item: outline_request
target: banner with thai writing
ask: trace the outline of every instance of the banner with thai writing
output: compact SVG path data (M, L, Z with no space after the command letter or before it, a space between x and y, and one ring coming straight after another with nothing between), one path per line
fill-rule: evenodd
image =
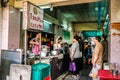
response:
M23 5L23 29L26 30L30 30L28 29L33 30L43 30L43 10L38 7L34 5L29 2L24 2Z

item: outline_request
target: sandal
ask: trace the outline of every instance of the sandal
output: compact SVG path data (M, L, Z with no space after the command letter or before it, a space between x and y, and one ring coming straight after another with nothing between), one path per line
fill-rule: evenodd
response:
M72 78L75 80L79 79L78 78L76 75L72 75Z
M71 75L72 78L73 76L73 78L77 76L75 75Z
M77 74L76 74L77 77L81 76Z

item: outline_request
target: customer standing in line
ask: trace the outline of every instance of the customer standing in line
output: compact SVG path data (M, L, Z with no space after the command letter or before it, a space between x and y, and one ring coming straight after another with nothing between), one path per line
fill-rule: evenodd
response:
M108 62L108 40L107 42L106 37L103 33L102 38L102 42L101 42L103 46L103 63L106 62Z
M76 77L78 76L80 71L82 67L81 63L82 59L81 61L82 57L82 53L80 53L79 46L78 38L80 38L78 36L74 36L73 41L73 43L71 47L71 54L70 55L71 61L74 61L76 66L76 71L73 72L75 78Z
M50 51L54 50L53 49L54 41L52 39L48 44L47 46L50 48Z
M102 44L100 42L101 39L100 36L96 36L94 39L95 47L94 51L92 55L92 64L93 66L91 71L90 76L93 77L93 80L98 80L97 76L98 72L98 70L102 68L102 60L103 48Z

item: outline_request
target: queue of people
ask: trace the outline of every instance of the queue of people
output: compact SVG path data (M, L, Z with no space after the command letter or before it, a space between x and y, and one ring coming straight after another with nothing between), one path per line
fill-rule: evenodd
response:
M75 63L76 69L77 70L73 72L73 75L76 77L79 73L82 68L83 64L83 58L84 56L86 61L84 62L89 65L90 64L92 64L92 68L89 77L90 75L93 79L94 80L98 80L97 75L99 69L102 69L103 66L102 66L104 62L108 62L108 43L106 39L106 37L103 33L102 37L102 41L101 42L101 37L99 36L95 36L93 40L94 44L95 44L93 53L92 51L92 47L90 38L87 42L85 41L84 43L81 39L80 41L78 36L74 36L73 41L73 43L71 47L70 54L71 61L74 61Z
M103 33L102 38L102 43L101 41L101 37L99 36L95 36L93 40L95 44L94 50L92 53L92 49L91 51L92 47L90 38L87 42L85 42L78 36L74 36L73 41L74 42L65 48L65 45L63 48L62 37L57 38L56 43L57 46L56 46L59 51L59 49L61 50L65 53L69 53L70 62L74 62L75 64L76 69L73 71L70 72L74 75L72 76L75 77L79 76L79 72L82 70L83 64L83 58L85 58L86 62L86 64L90 64L91 62L92 66L92 69L90 73L91 78L92 77L96 80L97 80L97 76L96 78L98 70L102 68L103 62L108 62L108 43L106 39L106 37ZM37 33L35 38L31 39L29 43L30 43L30 46L32 50L35 46L35 45L39 45L40 37L39 33ZM51 40L50 43L49 42L47 46L51 48L50 49L51 52L54 48L54 40Z

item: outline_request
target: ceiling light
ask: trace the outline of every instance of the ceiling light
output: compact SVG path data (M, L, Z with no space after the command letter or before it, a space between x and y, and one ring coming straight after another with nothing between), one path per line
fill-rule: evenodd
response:
M20 9L20 12L23 12L23 9Z
M95 10L98 11L98 7L96 7Z
M46 9L51 7L51 5L49 4L45 5L40 5L41 10L42 9Z
M52 23L46 20L43 21L47 23L49 24L53 24Z
M53 11L53 7L52 8L51 6L50 11Z
M69 27L68 30L71 31L72 29L73 28Z
M100 10L104 10L104 7L101 7ZM100 8L96 7L95 10L98 11L98 9Z
M53 11L53 7L51 3L50 11Z

